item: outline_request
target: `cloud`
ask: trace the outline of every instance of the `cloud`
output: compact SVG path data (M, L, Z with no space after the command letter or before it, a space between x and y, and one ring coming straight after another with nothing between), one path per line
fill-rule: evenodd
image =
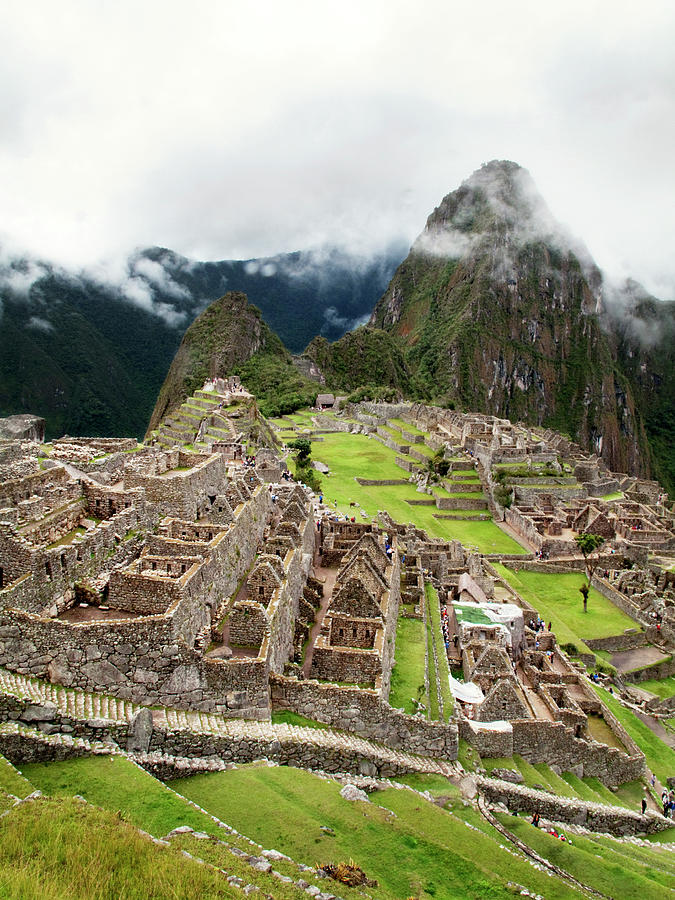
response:
M48 332L54 331L54 327L52 323L41 317L35 316L31 316L27 323L27 327L31 327L39 331Z
M614 0L571 0L559 6L517 0L469 5L430 0L417 9L403 0L363 0L336 6L292 0L246 4L206 0L189 8L175 0L94 4L81 0L9 2L4 5L0 49L0 168L3 178L3 234L34 256L77 271L110 256L125 260L136 247L162 245L196 259L249 259L333 242L366 256L395 240L413 241L433 206L484 160L509 157L528 167L555 215L583 237L602 268L672 290L675 268L670 245L675 226L675 175L670 150L675 140L675 8L664 0L647 0L639 7ZM156 288L161 272L130 272ZM128 286L142 303L141 285Z
M185 286L181 285L174 281L171 275L160 263L142 256L132 262L131 267L135 275L141 276L151 288L160 290L164 294L179 299L190 299L190 293Z
M327 329L343 331L341 332L351 331L367 323L370 318L370 313L357 317L349 317L341 315L336 307L331 306L324 310L324 324L321 330L323 334Z
M49 273L45 267L38 262L21 260L11 262L7 268L0 268L0 287L5 289L12 293L14 299L27 299L34 284Z

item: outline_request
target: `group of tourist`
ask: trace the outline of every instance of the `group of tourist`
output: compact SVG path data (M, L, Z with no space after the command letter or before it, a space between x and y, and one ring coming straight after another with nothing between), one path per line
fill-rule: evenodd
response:
M447 606L443 605L441 609L441 621L443 637L447 654L449 652L450 643L449 632L449 619ZM454 640L455 646L458 641L457 635L455 635Z
M661 794L661 798L663 809L663 815L668 818L675 818L675 789L668 790L664 789Z

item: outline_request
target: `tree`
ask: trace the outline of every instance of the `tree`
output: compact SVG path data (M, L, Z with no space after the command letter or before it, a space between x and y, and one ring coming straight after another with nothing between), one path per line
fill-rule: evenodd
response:
M605 538L600 535L586 532L583 532L575 536L575 540L584 558L587 579L587 583L583 584L579 589L582 595L583 599L584 612L587 612L587 602L593 575L598 563L598 559L593 559L591 555L605 542Z
M311 442L309 439L301 438L289 442L288 446L297 451L296 461L303 467L307 464L311 453Z

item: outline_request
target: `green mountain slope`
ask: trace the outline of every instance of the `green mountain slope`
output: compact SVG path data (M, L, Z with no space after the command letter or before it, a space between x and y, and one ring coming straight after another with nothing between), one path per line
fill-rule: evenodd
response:
M657 442L650 451L645 423L652 420L651 407L673 411L672 381L666 375L667 353L652 352L651 395L632 387L642 360L642 351L632 360L619 349L621 339L606 308L609 297L600 272L584 248L563 231L551 216L527 172L512 162L488 163L444 199L432 215L373 312L370 325L386 331L399 342L417 395L517 420L553 427L602 455L611 468L648 475L654 471L654 457L664 458ZM657 462L658 471L665 472L664 462Z

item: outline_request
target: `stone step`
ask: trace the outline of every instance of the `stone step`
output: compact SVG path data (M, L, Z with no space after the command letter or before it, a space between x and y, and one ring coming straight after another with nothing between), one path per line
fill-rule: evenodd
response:
M223 717L210 713L170 708L164 708L152 711L155 728L217 735L234 741L248 739L261 743L277 741L284 745L295 744L311 747L356 753L367 759L376 759L385 763L395 763L412 771L429 772L445 774L444 764L438 761L396 750L355 735L308 727ZM0 691L32 703L53 702L64 715L81 720L102 719L119 724L126 724L142 708L131 702L101 694L95 694L69 689L0 669Z

